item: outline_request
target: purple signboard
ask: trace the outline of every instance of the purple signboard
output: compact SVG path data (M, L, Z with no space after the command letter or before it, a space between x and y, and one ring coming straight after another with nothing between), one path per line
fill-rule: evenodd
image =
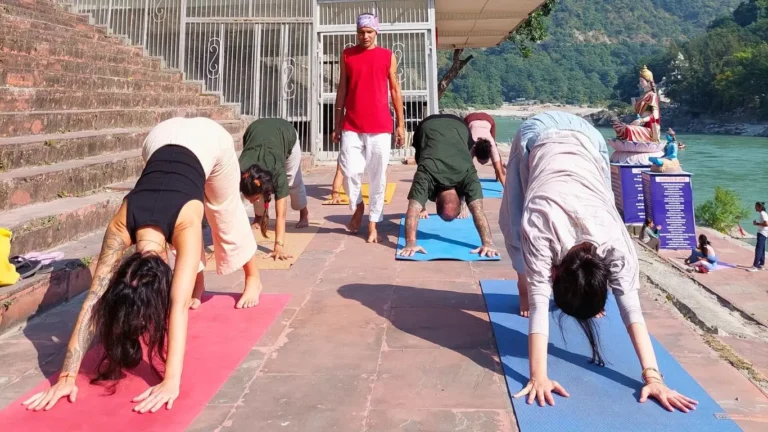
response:
M611 173L612 187L616 206L626 225L627 224L643 224L645 217L645 210L643 188L642 172L650 169L651 166L623 164L611 164Z
M645 211L653 220L656 225L661 225L660 238L660 248L677 250L694 248L696 244L696 239L692 185L690 173L681 173L669 174L646 171L642 175Z

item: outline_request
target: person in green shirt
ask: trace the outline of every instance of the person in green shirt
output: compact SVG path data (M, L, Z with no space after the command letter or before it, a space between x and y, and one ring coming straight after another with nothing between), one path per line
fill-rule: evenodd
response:
M276 201L275 206L276 219L275 230L275 245L272 253L267 256L282 261L293 257L283 252L287 209L287 197L291 197L291 209L300 211L300 218L295 228L304 228L309 226L306 191L301 172L301 149L296 130L290 122L277 118L258 119L249 125L243 137L244 147L239 159L241 174L240 191L254 206L255 219L260 225L262 235L266 238L269 221L269 204L274 196Z
M482 188L469 151L473 142L468 128L462 119L454 115L440 114L429 116L420 122L414 133L413 142L415 158L418 165L408 197L409 203L406 215L405 230L406 244L398 255L409 257L419 253L428 253L415 243L419 218L426 218L425 207L427 201L435 201L438 215L445 221L451 221L461 216L464 201L480 235L482 246L472 251L483 256L493 257L499 255L493 244L488 222L483 210L482 199Z

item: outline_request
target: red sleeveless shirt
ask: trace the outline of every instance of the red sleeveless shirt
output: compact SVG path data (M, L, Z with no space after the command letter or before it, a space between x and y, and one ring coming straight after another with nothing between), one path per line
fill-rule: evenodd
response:
M342 130L368 134L393 133L393 120L389 106L389 98L388 79L392 58L392 51L379 47L368 49L358 46L345 49L342 54L347 77L347 92L345 102L345 116Z

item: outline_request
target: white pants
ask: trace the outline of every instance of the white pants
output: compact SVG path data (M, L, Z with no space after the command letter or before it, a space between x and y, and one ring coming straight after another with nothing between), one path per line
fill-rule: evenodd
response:
M364 134L343 130L341 140L341 149L339 157L339 161L344 179L344 187L350 201L350 209L354 211L357 206L363 202L361 190L363 173L367 170L369 179L369 221L375 223L381 222L383 218L383 210L386 187L386 172L390 157L391 139L391 134Z
M286 162L286 176L289 187L289 192L291 208L296 211L304 209L307 205L307 198L305 185L303 182L301 167L302 154L299 140L297 139ZM260 197L254 204L254 211L256 216L261 217L264 213L264 206L263 201Z

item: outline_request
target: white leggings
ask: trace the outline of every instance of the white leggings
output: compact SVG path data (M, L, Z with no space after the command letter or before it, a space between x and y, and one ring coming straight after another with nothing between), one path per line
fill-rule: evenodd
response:
M354 211L357 206L363 202L361 190L363 173L367 170L369 179L369 221L375 223L382 221L386 187L386 172L390 157L391 139L391 134L363 134L344 130L342 134L339 161L344 179L344 187L350 201L350 209Z

